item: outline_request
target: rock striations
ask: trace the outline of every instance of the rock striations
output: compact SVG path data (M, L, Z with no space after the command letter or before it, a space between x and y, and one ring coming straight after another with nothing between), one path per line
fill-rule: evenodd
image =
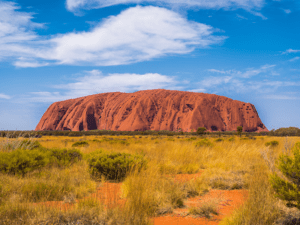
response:
M166 130L175 131L180 128L183 131L196 131L198 127L205 127L210 131L231 131L236 130L237 126L243 126L243 131L268 131L260 119L254 105L213 94L198 93L181 91L175 91L160 89L152 90L140 91L133 93L126 93L116 92L99 94L53 103L44 114L35 130L70 130L74 131L87 130L96 130L134 131L155 130Z

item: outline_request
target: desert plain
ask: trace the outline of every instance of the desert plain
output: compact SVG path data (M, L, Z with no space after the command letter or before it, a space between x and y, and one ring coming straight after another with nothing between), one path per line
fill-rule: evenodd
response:
M3 173L3 162L0 175L0 218L1 224L141 224L180 224L184 225L193 224L288 224L287 220L298 217L298 210L286 207L286 202L276 197L275 192L270 183L269 178L272 173L282 174L276 166L276 161L281 154L293 156L292 151L296 143L300 141L300 137L248 136L243 135L219 136L207 135L160 135L110 136L106 135L73 137L62 136L43 136L39 138L25 138L21 137L13 138L1 137L0 142L1 157L8 153L19 150L18 157L27 151L50 151L59 150L67 152L73 149L82 155L78 160L71 163L46 164L23 174L13 173ZM112 179L100 173L92 176L91 169L87 156L99 151L108 154L124 154L137 155L147 162L145 166L140 168L134 167L127 171L122 179ZM28 143L21 148L20 143Z

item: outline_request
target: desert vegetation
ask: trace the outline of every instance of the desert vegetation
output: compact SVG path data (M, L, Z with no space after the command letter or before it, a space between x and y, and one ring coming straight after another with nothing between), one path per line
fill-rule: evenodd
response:
M290 221L297 221L299 202L298 166L299 162L300 137L251 136L244 133L237 135L220 134L216 135L198 134L182 134L178 132L154 132L147 134L143 133L110 135L97 135L91 131L87 136L66 135L60 136L35 133L22 136L21 132L16 136L5 134L0 139L0 218L1 224L134 224L138 225L153 224L153 218L170 213L179 208L187 207L187 199L197 196L206 196L211 190L246 190L248 194L243 205L221 221L220 224L248 224L286 224ZM210 220L219 215L219 204L223 199L210 199L212 200L188 208L187 216L200 217ZM88 198L106 183L111 183L120 186L122 203L116 201L109 205L99 198ZM174 178L178 175L201 173L198 177L180 183ZM57 203L57 207L48 206Z

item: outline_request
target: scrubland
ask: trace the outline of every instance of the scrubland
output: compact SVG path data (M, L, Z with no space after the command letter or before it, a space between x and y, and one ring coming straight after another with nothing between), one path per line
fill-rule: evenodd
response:
M137 225L152 224L151 218L171 212L176 208L184 206L184 200L189 197L205 195L211 189L231 190L236 189L245 189L249 191L249 195L243 206L238 209L229 217L219 223L224 225L283 224L287 216L294 216L299 212L285 207L285 202L275 197L275 193L269 182L269 175L273 172L281 173L275 166L275 161L282 153L290 155L294 144L300 141L300 137L261 137L251 138L235 136L215 138L216 137L202 136L97 136L75 137L59 137L45 136L33 140L25 147L20 144L26 139L21 137L14 139L0 138L0 151L1 157L9 157L4 154L20 151L16 155L21 155L23 151L36 151L36 157L46 157L50 150L56 161L38 161L34 169L19 174L17 169L12 170L13 165L18 165L20 170L27 165L14 161L10 167L0 160L0 216L0 224L127 224ZM88 158L95 152L130 154L142 158L146 163L139 167L134 167L134 158L129 170L118 179L108 180L109 176L105 176L110 170L95 174L91 173L91 163L95 163L92 158ZM98 199L86 198L105 182L122 182L121 189L124 204L113 204L108 207ZM197 215L207 215L208 219L214 216L217 207L212 198L211 204L200 205L189 210L190 214ZM47 207L39 202L59 201L75 206L67 210L62 210L58 207ZM177 182L173 179L176 174L195 174L201 172L201 176L187 182ZM59 149L66 152L75 149L83 156L70 154L76 158L59 158L53 149Z

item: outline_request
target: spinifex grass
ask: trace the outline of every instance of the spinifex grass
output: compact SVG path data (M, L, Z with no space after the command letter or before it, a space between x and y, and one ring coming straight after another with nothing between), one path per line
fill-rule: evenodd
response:
M271 149L275 159L285 148L289 149L295 142L300 141L300 137L288 137L289 147L284 138L266 137L262 138L241 140L238 136L233 139L223 137L224 141L216 142L216 138L207 138L214 146L196 147L196 143L202 139L198 137L188 137L182 138L163 136L141 137L119 136L55 137L45 136L37 140L44 148L72 148L72 144L78 141L86 141L89 145L75 147L85 154L101 149L110 152L117 152L143 155L149 162L147 169L139 173L134 171L124 180L123 193L126 198L126 204L122 207L113 206L108 209L103 209L100 203L92 200L79 204L79 201L74 203L74 207L69 211L63 211L40 207L33 207L31 202L53 199L61 200L74 197L78 200L93 190L95 191L96 184L88 174L88 166L84 161L62 169L50 168L37 172L33 172L22 178L5 175L0 175L0 221L4 224L36 224L40 221L47 221L51 224L66 224L77 221L78 223L87 224L94 222L111 222L111 224L149 224L149 217L167 212L171 212L173 208L182 206L186 197L204 194L210 189L237 189L241 188L249 190L249 197L246 202L227 223L232 224L258 224L265 225L273 223L280 214L277 207L279 201L275 198L268 182L268 175L270 171L260 151L266 148L264 143L276 140L280 143ZM200 170L204 170L200 177L184 185L175 183L166 177L181 173L196 173ZM8 139L0 138L2 144ZM45 188L39 188L41 184L45 184ZM16 138L10 141L18 141ZM104 139L111 141L100 141ZM0 151L4 151L3 147Z

